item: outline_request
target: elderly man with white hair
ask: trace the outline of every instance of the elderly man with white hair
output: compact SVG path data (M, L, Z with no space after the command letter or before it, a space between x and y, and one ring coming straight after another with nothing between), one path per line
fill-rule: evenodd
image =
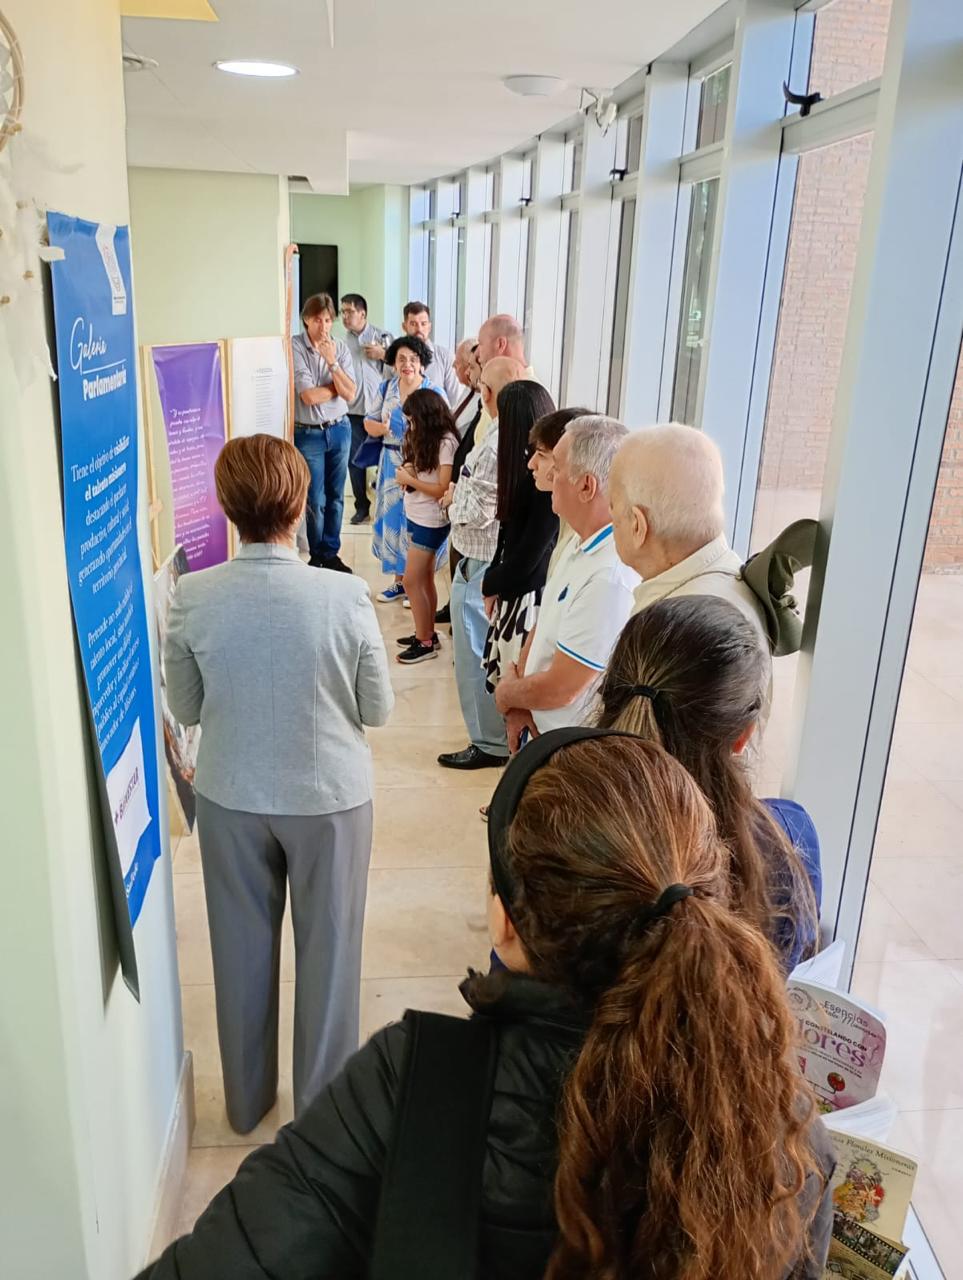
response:
M633 591L639 575L621 562L615 548L609 509L608 484L612 462L628 431L621 423L602 415L586 415L571 420L554 450L553 510L572 527L574 535L556 563L544 588L540 613L515 670L504 674L495 690L496 706L507 718L510 750L517 751L525 733L585 723L590 718L595 690L620 633L633 608Z
M666 597L682 595L714 595L728 600L755 626L768 652L769 642L762 603L741 577L742 560L729 547L724 534L724 485L722 459L717 446L705 433L689 426L674 423L635 431L620 447L612 468L610 497L615 543L621 560L643 578L635 594L636 612Z

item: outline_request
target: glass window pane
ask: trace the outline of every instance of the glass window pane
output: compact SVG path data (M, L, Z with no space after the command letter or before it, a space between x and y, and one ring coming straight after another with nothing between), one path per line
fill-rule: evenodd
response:
M611 350L606 411L610 416L619 417L621 405L622 379L632 257L636 203L634 199L622 202L617 263Z
M436 190L433 185L428 191L428 205L427 218L432 221L435 218L436 204Z
M531 200L533 193L533 159L530 155L523 158L522 165L521 198L524 200Z
M951 403L909 644L856 953L852 990L886 1012L888 1036L881 1085L891 1096L900 1114L888 1143L918 1160L920 1168L912 1202L945 1276L958 1274L963 1258L955 1211L960 1185L961 1101L958 1031L963 1023L963 970L959 923L963 909L963 670L963 510L959 496L963 488L963 362L961 358Z
M809 84L811 91L819 91L824 98L847 90L881 76L893 0L833 0L830 4L818 11L815 22Z
M572 191L579 191L582 179L583 151L583 139L580 133L575 140L575 146L573 162Z
M682 305L673 396L672 416L675 421L695 425L699 378L706 335L706 307L719 182L717 178L695 184L692 189L683 284Z
M492 314L491 304L492 284L492 259L494 228L493 223L485 223L484 228L482 274L482 292L483 306L486 310L486 314Z
M758 551L794 520L819 515L835 401L849 309L872 146L871 133L805 154L799 160L762 448L750 549ZM768 795L779 793L788 761L798 654L775 662L772 712L765 736L763 770ZM808 588L808 572L797 579L797 598L803 604Z
M564 148L562 194L570 194L575 188L575 164L576 158L574 137L570 136L565 139Z
M641 112L630 119L628 128L627 151L627 168L630 173L637 172L640 166L641 154L643 118Z
M498 310L498 274L495 268L495 246L500 240L500 230L497 224L488 224L492 233L490 241L491 247L489 278L488 307L488 314L493 316Z
M464 336L465 297L466 283L465 228L460 226L456 230L456 263L455 267L456 287L455 310L455 344L459 343Z
M562 324L561 363L559 382L559 400L564 397L567 383L572 347L572 332L574 324L574 303L577 280L579 214L577 210L572 210L569 215L567 244L565 248L564 306Z
M486 211L490 211L494 209L495 205L495 173L493 169L487 169L485 175L485 202L484 207Z
M728 64L702 80L696 149L724 140L729 95L731 72L731 64Z
M435 295L436 263L436 235L434 231L430 231L428 240L427 267L427 294L426 301L433 312L437 310Z
M628 171L628 120L624 117L618 119L616 123L616 132L613 165L613 170Z
M524 222L520 239L518 278L523 301L522 312L522 323L526 333L530 332L534 283L533 274L534 259L533 246L535 227L535 218L529 218Z

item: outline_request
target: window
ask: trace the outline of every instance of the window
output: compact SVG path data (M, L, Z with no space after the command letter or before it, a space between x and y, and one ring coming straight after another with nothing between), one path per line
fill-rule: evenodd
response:
M433 313L437 310L435 294L437 237L432 229L428 234L426 289L426 300Z
M577 283L579 243L579 210L572 210L567 215L567 244L565 227L563 226L563 244L565 249L564 266L564 283L559 286L564 298L562 324L561 361L558 390L560 401L565 397L572 349L572 335L574 324L575 298Z
M792 521L819 514L872 148L871 133L801 155L798 166L758 480L750 550L760 550ZM775 662L772 709L764 740L763 794L779 794L789 757L791 727L798 654ZM808 572L797 578L797 596L803 605L808 591Z
M706 306L719 183L719 179L709 179L692 186L683 286L682 307L677 352L672 414L675 421L696 425L697 402L704 344L706 336Z
M533 196L533 177L534 163L532 155L523 157L522 164L521 199L524 203L532 200Z
M485 190L484 207L485 211L492 211L495 207L496 174L494 169L490 168L485 171Z
M528 218L524 222L520 239L518 277L520 291L519 296L522 301L522 324L527 334L531 326L534 283L534 254L533 250L535 230L535 218Z
M613 169L631 173L637 172L640 167L643 118L641 112L631 116L620 119L617 124L615 155Z
M492 299L492 279L494 227L492 223L485 223L483 231L482 287L481 296L484 301L483 306L486 315L493 314Z
M465 229L462 225L456 228L456 251L455 274L456 279L455 298L455 344L459 343L464 336L464 327L466 280Z
M633 250L633 241L636 201L632 199L621 202L621 210L617 259L612 337L606 406L608 416L619 417L621 405L622 381L630 280Z
M565 138L564 149L562 194L565 195L577 191L580 182L581 152L582 145L581 136L570 135Z
M809 89L821 92L824 98L847 90L880 76L882 72L891 14L892 0L834 0L816 14L810 70Z
M730 85L731 63L723 67L707 76L702 82L701 89L696 149L724 140Z

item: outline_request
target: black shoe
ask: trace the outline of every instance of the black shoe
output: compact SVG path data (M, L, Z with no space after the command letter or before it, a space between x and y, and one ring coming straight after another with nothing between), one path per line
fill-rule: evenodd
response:
M415 634L409 636L401 637L396 639L396 643L400 646L405 647L410 647L418 643L418 638ZM432 644L436 650L440 650L441 646L440 642L440 638L437 633L433 633Z
M472 770L493 767L504 767L507 763L508 757L495 756L483 751L472 743L466 748L456 752L442 754L438 758L438 763L444 767L465 770Z
M370 510L364 510L362 511L356 511L354 515L351 518L349 523L353 526L361 525L370 521Z
M412 644L397 655L397 661L402 664L409 665L436 658L438 654L438 650L433 643L429 645L423 644L415 638Z
M338 555L320 560L319 567L330 570L351 574L353 571L342 561Z
M450 601L445 606L437 611L435 615L435 621L436 625L451 625Z

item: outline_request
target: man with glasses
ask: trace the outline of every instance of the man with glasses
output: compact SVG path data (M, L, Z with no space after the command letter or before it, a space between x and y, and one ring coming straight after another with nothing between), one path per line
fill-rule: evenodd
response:
M359 448L368 438L363 425L369 407L377 396L379 386L384 377L383 356L393 340L392 335L368 322L366 298L358 293L347 293L341 299L341 318L345 333L345 341L352 357L357 393L348 410L351 432L349 474L355 507L350 523L358 526L370 519L370 500L368 494L366 469L354 466L353 459Z

